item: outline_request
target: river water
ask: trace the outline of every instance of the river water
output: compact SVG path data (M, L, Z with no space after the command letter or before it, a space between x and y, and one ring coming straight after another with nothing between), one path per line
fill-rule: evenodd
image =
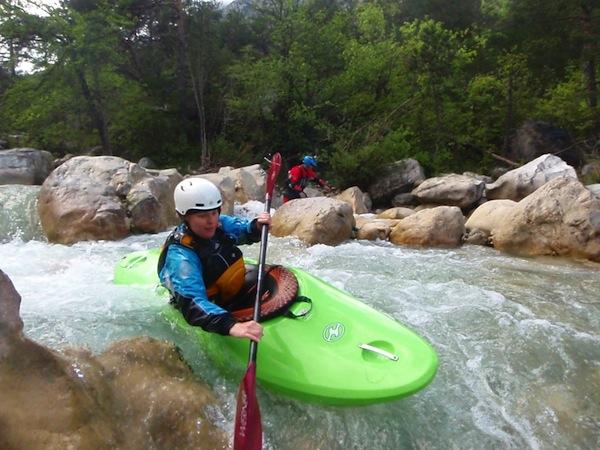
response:
M600 447L600 266L557 259L525 259L504 255L486 247L469 246L451 250L404 248L381 242L352 241L336 247L317 245L310 248L291 238L269 238L268 262L280 262L300 267L348 291L415 330L432 344L440 358L439 371L431 385L411 397L385 404L347 408L310 405L258 388L267 448L276 449L589 449ZM111 283L113 266L124 254L160 245L167 234L134 236L118 242L84 242L69 246L48 244L35 234L35 228L18 232L0 220L0 268L9 275L22 297L21 311L27 336L55 349L68 345L84 346L98 352L114 341L128 337L147 335L177 343L194 369L213 389L221 401L214 422L232 434L236 392L240 381L218 371L190 335L174 327L160 315L160 306L148 301L148 292ZM244 246L245 255L257 258L259 245Z

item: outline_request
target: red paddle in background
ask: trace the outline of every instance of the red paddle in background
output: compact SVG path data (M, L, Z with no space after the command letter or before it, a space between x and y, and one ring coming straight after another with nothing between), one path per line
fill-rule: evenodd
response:
M233 450L262 450L262 426L260 412L256 394L256 367L257 345L256 341L251 341L250 346L248 367L239 387L237 398L237 402ZM268 234L268 227L263 225L261 231L261 243L259 253L259 259L256 295L253 314L253 320L258 322L260 318L260 303L262 291ZM275 182L281 168L281 156L278 152L272 156L266 180L265 211L270 212L272 198Z

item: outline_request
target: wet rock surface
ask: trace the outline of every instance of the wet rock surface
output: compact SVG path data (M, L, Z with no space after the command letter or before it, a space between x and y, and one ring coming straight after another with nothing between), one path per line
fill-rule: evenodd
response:
M321 197L314 197L291 200L280 207L273 216L271 232L274 236L284 236L293 235L310 245L319 244L335 245L350 239L355 222L351 205L344 201Z
M173 175L172 171L147 171L138 165L117 157L104 156L94 157L80 156L69 160L55 169L45 181L39 195L38 207L41 224L50 242L69 244L84 240L116 240L121 239L133 233L157 233L179 222L175 213L172 193L175 186L182 178L179 174Z
M600 199L596 197L577 180L566 178L557 178L547 183L541 188L512 207L502 220L492 231L492 239L494 247L500 250L521 255L543 255L566 256L600 262Z
M20 297L9 278L0 270L0 405L0 448L8 450L59 449L214 449L227 448L228 440L223 431L214 425L216 400L212 392L196 378L181 356L179 350L171 344L144 337L117 342L97 357L82 349L69 349L59 353L30 340L22 334L23 324L19 315Z

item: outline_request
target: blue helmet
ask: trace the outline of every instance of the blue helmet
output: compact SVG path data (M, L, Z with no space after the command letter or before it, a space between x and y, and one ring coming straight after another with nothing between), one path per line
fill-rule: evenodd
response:
M302 163L307 166L317 168L317 163L315 157L311 156L304 156L302 160Z

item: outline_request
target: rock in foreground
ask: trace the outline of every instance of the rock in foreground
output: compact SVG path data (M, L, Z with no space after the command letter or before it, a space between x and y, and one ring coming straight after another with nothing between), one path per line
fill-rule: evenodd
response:
M62 354L46 348L26 338L22 333L22 322L19 316L20 297L8 277L0 270L0 406L0 448L25 450L102 449L214 449L227 448L227 439L222 431L209 420L206 408L216 403L213 394L196 378L173 345L148 338L139 338L116 343L97 358L84 350L70 350Z

